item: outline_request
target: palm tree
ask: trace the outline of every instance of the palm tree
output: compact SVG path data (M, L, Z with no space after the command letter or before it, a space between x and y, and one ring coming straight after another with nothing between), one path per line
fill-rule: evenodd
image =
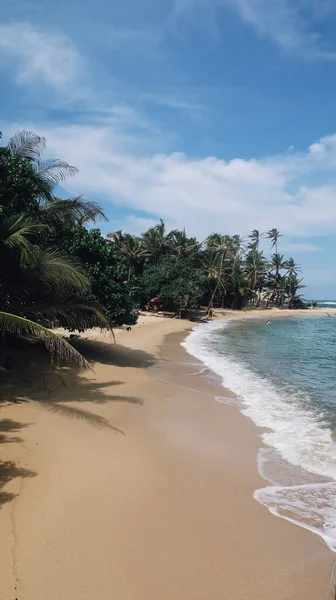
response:
M145 252L141 239L129 234L123 234L121 230L108 234L107 238L113 241L119 253L125 260L128 270L128 277L127 281L129 282L133 273L141 266L142 267L144 262Z
M40 200L38 213L36 214L36 218L51 226L60 221L66 223L72 222L79 225L86 225L89 221L94 223L98 220L108 221L108 220L101 207L97 202L85 199L81 196L78 196L73 198L65 199L54 198L44 203Z
M250 289L253 294L257 293L257 305L259 305L261 297L262 289L265 278L266 271L266 267L267 263L263 255L263 251L259 251L256 249L252 249L246 256L244 269L249 286Z
M90 289L90 283L80 267L75 263L65 258L60 252L44 250L32 243L33 237L46 227L39 223L34 223L23 215L18 215L7 218L0 214L0 250L3 263L2 275L0 285L0 331L2 336L12 334L28 335L43 340L48 350L67 360L75 360L81 367L90 368L89 364L67 341L46 326L56 320L63 326L79 329L97 324L108 326L107 320L102 309L95 303L87 300L86 296Z
M209 235L206 241L207 247L209 249L214 249L220 253L225 253L229 250L233 250L232 238L228 235L223 235L218 233L214 233Z
M271 257L271 260L268 265L268 278L267 285L270 291L268 297L271 302L277 305L282 306L285 300L285 295L287 283L287 279L286 276L281 275L281 271L286 268L286 263L282 254L276 253Z
M243 248L244 242L244 238L238 234L236 234L230 237L231 240L233 249L236 252L241 252L241 251Z
M251 292L248 281L245 275L241 271L237 271L234 275L232 280L233 286L233 296L232 309L241 308L245 303L246 299Z
M297 275L298 274L294 274L291 279L292 280L287 279L287 289L286 289L289 300L289 308L293 308L296 302L300 302L301 304L301 295L298 294L298 290L305 288L305 285L302 284L303 280L303 278L299 279Z
M225 303L225 298L227 294L228 282L234 275L237 270L237 265L240 261L240 255L242 248L242 238L239 236L233 236L223 235L216 233L212 233L207 239L207 248L215 251L217 255L218 267L218 287L221 291L222 308Z
M202 253L202 265L205 275L209 282L212 289L211 296L209 302L209 308L213 308L214 300L218 291L225 292L224 283L222 276L222 272L220 267L218 254L215 249L210 247Z
M165 233L165 225L162 219L160 219L160 223L150 229L142 235L142 242L144 250L144 255L147 259L150 264L157 265L161 263L164 257L167 253L169 246L169 241Z
M46 145L46 140L32 132L23 130L15 134L9 141L7 145L7 150L11 158L19 157L28 161L32 168L32 173L39 210L34 214L34 218L50 224L57 220L72 221L82 225L90 221L95 222L98 218L107 221L106 216L97 202L85 199L81 196L68 199L60 199L54 196L54 189L66 179L73 176L78 172L76 168L59 159L42 160L42 155Z
M280 271L286 268L286 263L284 260L284 256L278 253L275 253L271 258L271 260L269 264L269 269L271 273L275 273L275 276L277 280L279 277Z
M250 250L259 250L259 248L260 240L263 235L259 230L255 229L254 229L249 236L249 237L251 240L251 241L248 247L249 247Z
M289 278L295 275L296 275L302 271L301 267L298 265L292 257L289 258L289 259L284 262L284 267L287 271L287 274Z
M293 304L294 296L295 298L296 291L296 289L294 293L293 285L292 285L299 272L301 272L301 268L297 265L292 257L290 257L286 262L285 260L284 266L287 270L286 274L288 278L288 286L289 300L290 308L292 308Z
M278 254L278 239L283 236L282 235L275 227L267 232L267 236L271 241L271 248L273 249L275 246L275 253Z
M190 258L196 256L200 250L201 244L197 242L196 238L189 238L187 237L185 229L181 230L176 230L171 231L168 235L169 247L178 260L186 258Z
M46 146L46 141L44 137L41 137L30 131L23 130L15 134L6 145L11 157L18 156L27 160L31 163L35 175L35 179L37 196L47 202L54 200L53 192L56 186L61 183L67 178L75 175L78 171L78 169L59 159L42 160L41 156Z

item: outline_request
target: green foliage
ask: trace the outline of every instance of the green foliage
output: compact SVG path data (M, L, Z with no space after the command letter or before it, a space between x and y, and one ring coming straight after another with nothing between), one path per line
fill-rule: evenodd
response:
M135 293L134 288L127 280L127 269L122 261L117 258L115 247L102 236L99 229L87 230L83 227L77 226L65 241L68 253L80 261L91 282L93 296L105 309L111 324L117 326L135 324L137 317L134 310L135 304Z
M29 160L19 155L11 155L9 149L5 147L0 147L0 204L2 208L2 212L7 215L19 214L23 212L28 216L35 217L37 213L38 205L37 197L38 195L38 185L33 168Z
M180 313L184 310L195 307L200 304L204 294L205 276L201 269L197 269L191 261L187 259L182 259L178 261L171 257L165 260L162 264L149 267L144 271L143 280L143 287L147 300L149 300L157 295L163 303L166 310L172 310Z
M137 304L145 304L155 296L159 296L164 308L181 315L187 310L204 303L210 307L249 308L264 308L275 306L295 308L302 305L300 291L303 286L299 267L292 258L286 259L277 251L281 234L275 227L265 234L253 229L247 242L238 235L231 236L216 232L211 234L203 243L187 236L185 229L168 231L162 220L139 237L119 231L103 236L98 228L89 230L85 226L106 218L98 203L80 196L60 200L55 192L59 183L76 174L77 169L58 159L44 160L45 139L29 131L17 132L6 146L0 147L0 246L2 265L0 276L0 327L3 332L32 335L44 341L48 348L67 358L76 357L49 328L56 324L72 330L81 330L98 325L107 327L135 324L137 317L134 309ZM263 235L270 240L272 255L269 259L259 247Z
M15 135L6 146L0 147L0 245L1 259L0 286L0 331L3 335L24 334L43 340L49 350L68 360L74 359L82 366L88 367L88 363L61 337L55 334L50 328L57 325L73 330L84 330L92 326L110 327L114 325L132 324L137 320L133 312L134 300L131 286L126 284L125 264L117 257L111 243L105 240L98 230L87 231L83 224L106 216L98 204L80 197L59 200L54 194L55 187L67 177L75 174L78 170L59 159L42 161L41 154L45 146L45 139L25 130Z

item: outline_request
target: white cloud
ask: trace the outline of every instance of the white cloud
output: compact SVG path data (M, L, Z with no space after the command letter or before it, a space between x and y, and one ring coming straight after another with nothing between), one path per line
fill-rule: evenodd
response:
M95 198L103 198L128 209L145 213L152 222L153 215L162 216L173 227L187 227L188 232L202 239L212 231L216 230L245 235L254 227L263 231L275 226L291 238L336 234L336 134L319 140L320 150L316 152L316 144L304 152L270 157L260 160L246 160L238 158L228 161L213 157L194 159L182 153L157 154L144 151L141 155L130 134L122 133L113 126L94 127L78 125L61 127L49 126L31 126L35 131L47 136L49 156L61 157L80 168L80 174L65 185L70 193L83 193ZM297 251L314 250L302 244ZM318 183L326 177L330 182L324 185Z
M306 253L319 252L324 249L320 246L315 244L307 243L302 243L290 242L285 238L281 238L281 252L286 254L295 256L299 253Z
M150 218L139 217L132 215L127 217L123 226L124 231L126 231L135 235L139 235L146 231L151 227L155 226L159 220ZM167 228L169 229L169 224L167 224Z
M42 82L57 91L65 90L69 86L79 82L84 72L84 66L83 61L78 51L69 39L63 35L51 32L45 33L34 28L29 23L11 23L6 25L0 25L0 47L1 53L0 64L7 66L11 64L15 69L17 82L26 86L33 86L37 83Z
M318 22L327 18L335 9L331 2L320 0L175 0L175 17L190 13L194 15L200 9L208 13L220 8L231 9L238 13L244 21L254 27L259 35L267 36L283 49L294 52L308 59L320 59L332 61L336 60L336 52L321 47L321 39L316 27Z

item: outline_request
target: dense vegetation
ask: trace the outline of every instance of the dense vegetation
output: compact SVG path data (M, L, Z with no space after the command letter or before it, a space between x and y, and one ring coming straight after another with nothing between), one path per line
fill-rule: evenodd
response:
M0 288L0 329L3 333L3 341L16 334L41 338L50 350L67 359L75 359L84 366L88 366L82 357L61 337L51 329L56 325L65 327L71 330L82 330L94 326L111 327L136 321L133 311L134 301L130 287L126 284L127 274L124 264L116 255L116 249L96 230L88 231L85 225L94 223L98 218L107 220L98 204L81 198L60 199L56 195L57 186L67 177L75 175L77 170L60 160L43 161L41 157L46 141L37 135L24 131L15 135L8 144L0 148L0 235L1 257Z
M255 229L246 240L237 235L231 236L214 233L209 236L204 243L200 243L194 238L188 238L185 231L176 230L166 233L163 221L150 229L139 238L119 231L111 234L107 237L112 240L118 255L127 269L129 283L138 289L138 294L142 304L146 303L153 295L159 297L165 309L180 312L202 305L212 308L216 307L238 309L245 307L264 308L271 306L295 308L303 305L299 291L303 286L299 275L300 269L292 257L287 259L277 251L281 235L277 229L272 229L263 235ZM259 245L263 236L269 239L271 248L274 252L268 259Z
M135 324L137 318L135 308L144 306L155 296L159 297L164 309L183 316L186 310L201 306L230 308L280 306L296 307L302 304L298 292L302 286L298 274L300 270L292 258L286 260L278 251L280 234L275 228L262 235L255 229L247 240L214 232L202 244L182 230L166 231L163 220L139 237L119 231L103 236L98 228L92 229L97 220L107 220L100 206L81 197L61 199L57 196L58 186L68 177L75 176L77 169L60 160L41 160L46 140L30 132L23 131L15 135L8 144L0 147L0 235L1 257L0 290L0 328L3 340L13 335L23 335L41 338L49 349L67 358L74 358L84 365L85 361L65 340L52 330L55 325L72 330L83 330L95 326L110 327ZM269 238L273 255L267 259L259 245L263 235Z

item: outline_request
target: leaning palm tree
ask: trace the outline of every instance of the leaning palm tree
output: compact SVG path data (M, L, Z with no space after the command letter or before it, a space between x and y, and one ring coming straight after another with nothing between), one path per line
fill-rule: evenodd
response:
M60 252L42 249L33 243L33 239L45 226L39 223L34 223L23 215L14 216L7 218L0 214L0 251L3 263L2 275L0 283L0 334L5 335L16 334L32 336L43 341L49 351L64 359L76 361L81 367L90 368L89 364L69 343L47 326L55 322L72 329L81 329L94 325L109 326L102 309L95 303L88 300L90 284L80 266L64 257Z
M252 250L259 250L259 246L261 238L263 235L263 233L260 233L260 231L256 229L254 229L249 236L249 238L251 241L248 246L249 249Z
M43 342L46 348L52 355L56 355L58 358L67 362L75 362L80 367L86 369L92 369L90 363L70 344L61 336L50 329L30 319L14 314L8 312L0 311L0 336L10 335L23 336L29 336L34 338Z
M283 236L275 227L267 232L267 236L271 241L271 247L272 249L275 248L275 253L278 254L278 239Z

